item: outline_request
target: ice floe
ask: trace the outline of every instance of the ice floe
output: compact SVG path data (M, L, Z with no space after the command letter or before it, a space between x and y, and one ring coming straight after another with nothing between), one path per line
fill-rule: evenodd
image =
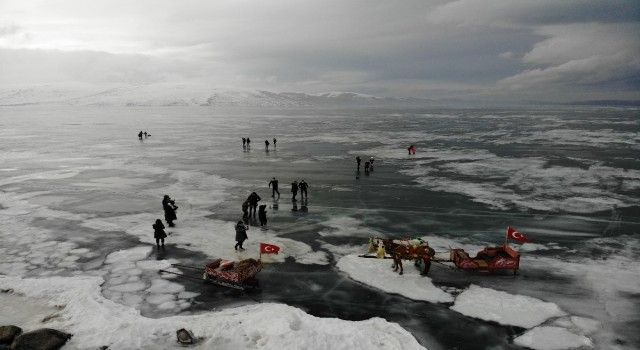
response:
M526 328L530 328L538 325L553 317L557 317L566 315L556 304L540 300L532 297L521 295L515 295L492 289L472 285L457 297L454 304L451 309L468 316L496 322L505 325L511 325Z
M272 349L342 349L346 350L382 348L387 349L424 349L411 334L398 325L378 318L355 322L329 318L319 318L306 314L302 310L285 305L265 303L188 316L176 316L154 319L143 317L137 310L105 299L100 292L101 278L74 277L70 278L55 277L43 279L28 279L0 276L0 288L12 288L19 295L52 305L61 305L60 316L48 322L48 327L64 330L74 335L67 345L71 348L97 348L105 346L116 349L163 348L180 348L175 339L175 330L182 328L190 329L199 340L196 349L244 349L249 348ZM172 296L158 295L152 301L162 307L166 304L172 304Z
M399 294L408 298L416 300L422 300L437 303L448 303L454 300L452 295L433 285L430 278L425 276L421 276L419 271L411 266L413 264L407 264L404 270L404 274L400 275L391 269L392 260L388 259L362 258L355 255L348 255L341 258L336 265L339 269L347 274L354 280L390 293Z
M349 216L332 216L321 223L329 228L319 231L320 236L332 236L355 237L369 237L374 236L378 233L369 227L364 225L363 221Z
M265 256L263 260L270 262L281 262L288 257L293 257L298 263L307 264L328 264L326 253L319 251L314 251L308 244L288 238L279 237L275 231L258 229L253 225L248 231L249 238L244 245L245 251L235 251L233 247L235 243L235 223L221 220L209 219L205 217L210 212L195 210L178 210L179 219L175 228L166 228L169 235L164 242L168 244L174 244L181 248L199 251L212 258L221 258L235 260L249 258L257 258L259 253L259 242L276 244L282 248L280 254ZM99 218L84 221L82 225L96 229L109 230L122 230L137 237L144 243L155 244L151 225L157 216L149 214L136 214L117 217L112 217L107 220Z
M518 345L537 350L557 350L570 349L584 347L591 347L593 344L591 340L587 337L573 333L564 328L549 326L541 326L532 329L519 336L514 339L514 343Z

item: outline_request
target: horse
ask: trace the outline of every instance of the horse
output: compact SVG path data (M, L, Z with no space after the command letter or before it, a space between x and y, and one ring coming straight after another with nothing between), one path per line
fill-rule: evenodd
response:
M435 254L434 250L425 243L415 246L406 241L407 244L397 243L392 239L383 239L382 241L387 250L392 255L393 262L392 268L401 275L403 274L403 267L402 260L414 260L416 267L421 259L424 264L422 275L427 275L431 265L431 257Z

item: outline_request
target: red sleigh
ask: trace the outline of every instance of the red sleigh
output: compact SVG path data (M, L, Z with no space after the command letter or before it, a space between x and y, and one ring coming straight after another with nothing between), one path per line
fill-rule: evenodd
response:
M491 273L502 270L512 270L515 276L519 268L520 258L520 253L506 244L505 245L496 247L486 247L481 251L477 253L476 257L470 257L468 253L463 249L458 248L450 250L450 259L456 267L462 270Z

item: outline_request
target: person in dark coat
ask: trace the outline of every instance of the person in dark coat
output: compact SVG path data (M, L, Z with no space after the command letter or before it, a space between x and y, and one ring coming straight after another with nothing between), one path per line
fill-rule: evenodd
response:
M248 227L244 225L243 221L238 221L238 222L235 227L235 239L236 241L235 250L245 250L242 246L243 242L247 239L248 239L247 231Z
M142 140L143 138L143 133L141 130L138 134L139 139Z
M177 206L175 205L175 201L171 199L168 195L164 195L164 197L162 203L164 211L165 217L165 219L170 227L174 227L175 226L173 222L175 220L177 220L176 212Z
M269 183L269 187L273 188L272 189L272 197L275 197L276 192L277 193L279 199L280 195L278 188L278 181L274 176L271 181Z
M260 205L258 215L261 227L266 225L267 223L266 209L266 205Z
M308 184L303 180L301 180L301 181L298 186L299 186L301 196L301 200L302 199L308 198L307 190L308 188Z
M262 199L258 196L256 192L252 192L247 199L247 200L249 204L249 215L256 215L256 209L257 211L258 202Z
M153 225L152 226L154 230L154 237L156 241L157 247L158 251L162 245L162 247L163 251L165 248L164 244L164 240L167 236L168 235L164 232L165 227L160 219L157 219Z
M243 218L247 218L249 215L248 208L249 210L249 204L248 200L245 200L242 205Z
M243 148L247 147L246 146L246 138L243 137L242 140Z
M273 145L275 149L276 147L277 139L275 138L273 138Z
M358 155L356 158L357 166L358 171L360 168L361 163L361 159Z
M298 192L298 184L296 180L295 179L291 185L292 199L292 201L297 201L296 197Z
M364 167L365 174L369 173L369 170L370 164L367 160L366 162L365 160Z
M250 138L247 137L246 142L248 149L250 146L250 142L251 142Z
M268 152L269 146L270 144L268 140L265 140L265 147Z

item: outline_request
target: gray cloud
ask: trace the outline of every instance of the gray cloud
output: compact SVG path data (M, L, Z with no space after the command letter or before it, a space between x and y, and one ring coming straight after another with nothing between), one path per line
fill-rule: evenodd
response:
M213 86L316 92L331 90L344 90L387 95L497 99L527 99L532 97L547 100L591 98L595 95L611 98L637 95L638 83L638 23L639 1L551 0L483 0L378 2L345 0L306 2L286 0L264 2L191 0L180 3L168 0L150 1L27 1L5 0L0 6L0 84L70 83L113 84L192 83ZM3 36L3 23L16 23L13 31Z

